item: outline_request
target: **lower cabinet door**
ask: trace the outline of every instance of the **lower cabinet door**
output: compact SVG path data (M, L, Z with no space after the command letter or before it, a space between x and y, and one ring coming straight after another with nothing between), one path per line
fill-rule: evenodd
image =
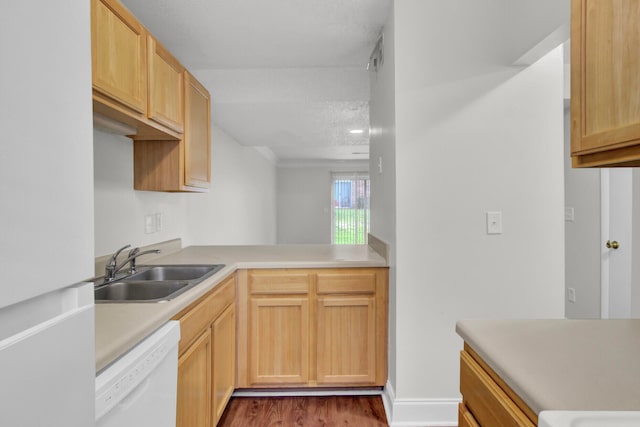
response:
M235 304L232 304L217 318L212 325L213 384L212 384L213 425L215 426L221 417L228 402L235 388L236 360L236 317Z
M211 335L211 330L209 327L189 348L179 359L178 364L177 418L176 427L210 427L211 401L211 362L212 358Z
M250 369L249 381L251 385L306 385L309 380L309 305L307 296L303 297L251 298L250 303L249 349Z
M373 295L360 297L330 296L318 298L317 319L317 376L318 384L329 385L335 384L372 385L376 383L376 346L375 299Z

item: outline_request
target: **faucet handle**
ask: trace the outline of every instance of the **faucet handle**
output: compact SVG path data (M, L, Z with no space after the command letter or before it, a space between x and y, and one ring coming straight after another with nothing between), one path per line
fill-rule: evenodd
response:
M137 247L130 250L127 256L127 258L129 258L139 253L141 248Z
M127 244L119 249L113 254L108 263L109 264L111 264L115 266L117 262L117 259L120 253L124 250L132 246L129 244Z
M154 249L148 250L142 252L141 253L139 248L135 248L130 251L128 255L128 259L130 263L130 270L131 274L136 273L136 261L137 257L143 255L153 253L157 253L155 254L162 252L158 249Z

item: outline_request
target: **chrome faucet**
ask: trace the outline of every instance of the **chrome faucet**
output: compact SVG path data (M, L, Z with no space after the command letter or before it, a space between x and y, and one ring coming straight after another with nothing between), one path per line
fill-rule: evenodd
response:
M117 259L120 253L132 245L126 245L114 253L106 264L104 282L109 282L114 280L117 273L130 262L131 270L131 274L136 273L136 260L139 256L152 253L160 253L160 250L154 249L140 252L140 248L135 248L130 251L129 252L126 259L119 264L117 264Z
M155 249L157 250L149 250L141 252L140 253L140 248L137 248L137 247L128 252L127 259L129 260L130 264L130 270L131 274L132 274L136 273L136 263L137 257L143 255L151 253L159 253L162 251ZM124 261L124 264L126 264L126 261Z

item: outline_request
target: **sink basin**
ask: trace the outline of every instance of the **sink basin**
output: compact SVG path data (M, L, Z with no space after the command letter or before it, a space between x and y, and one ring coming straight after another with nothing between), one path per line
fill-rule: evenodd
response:
M138 266L139 271L114 281L97 285L94 294L96 303L123 303L146 302L164 302L175 298L217 272L224 267L223 263L213 265L176 265Z
M539 417L539 427L631 427L640 425L640 411L559 411L541 411Z
M189 281L199 279L210 276L223 267L223 265L173 265L169 266L161 266L139 267L140 271L126 278L128 280L141 280L160 281L183 280Z
M165 301L178 295L195 285L188 282L170 281L116 281L101 287L95 290L95 298L96 302L143 302L152 302Z

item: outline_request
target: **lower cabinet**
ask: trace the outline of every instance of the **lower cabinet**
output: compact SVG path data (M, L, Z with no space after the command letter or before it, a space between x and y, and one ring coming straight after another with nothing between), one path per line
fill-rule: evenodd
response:
M305 297L266 297L252 297L250 301L250 310L251 316L249 344L252 350L249 356L250 370L250 382L254 385L272 385L276 384L303 385L309 381L309 336L308 332L309 324L309 300Z
M236 374L235 370L236 356L235 346L236 326L236 315L235 304L231 304L212 324L212 362L213 370L212 395L212 403L213 425L216 425L221 417L230 398L235 388L235 378Z
M178 366L178 391L177 414L177 426L210 427L211 401L211 332L209 328L179 357Z
M469 347L465 343L465 349L461 352L460 365L460 391L463 397L463 401L459 407L459 418L458 423L460 427L535 427L537 423L537 416L497 374Z
M177 404L177 427L209 427L216 425L235 387L235 349L236 345L235 290L235 278L231 276L209 293L174 317L181 322L181 336L179 346Z
M458 427L480 427L473 415L463 403L459 403L459 408Z
M239 270L238 275L238 388L297 387L385 386L387 377L387 340L388 268L345 268L341 269L289 269Z
M318 298L317 307L317 384L376 384L376 355L375 294L367 296L355 297L333 296L329 295Z

